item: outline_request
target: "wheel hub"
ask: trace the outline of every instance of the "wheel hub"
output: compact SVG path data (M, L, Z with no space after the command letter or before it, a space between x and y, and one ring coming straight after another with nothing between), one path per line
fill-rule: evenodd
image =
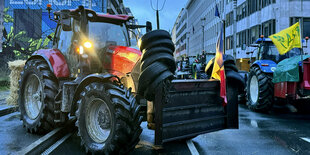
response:
M90 106L87 110L86 115L86 119L87 133L88 131L90 137L96 142L98 143L102 143L106 141L110 134L111 130L111 119L112 119L110 110L106 103L106 102L101 99L97 98L96 98L91 101Z
M41 99L42 89L40 80L38 76L34 74L31 74L27 79L25 86L24 92L25 106L25 110L29 118L33 120L37 118L39 115L42 107L42 103Z
M258 81L257 77L255 76L256 75L252 76L250 83L250 97L252 101L253 104L257 102L259 94Z

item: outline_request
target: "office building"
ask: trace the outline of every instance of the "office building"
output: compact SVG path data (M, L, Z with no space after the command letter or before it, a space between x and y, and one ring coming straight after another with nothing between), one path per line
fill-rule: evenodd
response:
M243 69L242 64L246 62L251 55L247 53L256 49L248 46L254 43L262 34L266 37L272 34L276 33L292 25L301 19L302 37L310 36L310 15L307 10L310 6L310 0L189 0L184 8L181 12L185 12L184 14L180 13L180 14L175 23L179 23L179 19L185 18L186 30L176 29L175 35L179 33L186 34L185 45L186 56L193 56L200 54L204 51L210 55L207 59L209 60L216 51L216 44L223 20L225 20L225 39L226 53L235 56L238 61L238 67ZM219 10L221 18L215 17L215 8L216 4ZM234 9L236 9L236 29L234 29ZM236 34L236 51L233 50L234 40L234 34ZM310 47L304 49L306 55L310 53ZM176 47L182 46L181 45L176 38ZM306 46L306 42L304 41L303 45ZM256 52L251 56L255 57ZM178 54L178 50L176 50L176 54Z

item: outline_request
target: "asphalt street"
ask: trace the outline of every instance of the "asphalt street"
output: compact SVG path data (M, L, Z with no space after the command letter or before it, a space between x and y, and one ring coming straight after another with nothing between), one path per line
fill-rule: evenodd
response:
M272 112L267 114L255 113L249 110L243 105L239 105L239 130L225 130L201 135L187 142L178 141L164 144L162 147L154 146L154 131L146 129L146 122L142 122L143 132L140 137L141 140L134 150L129 154L190 154L193 149L197 151L200 154L227 154L231 155L238 154L273 154L271 155L277 154L281 155L290 154L310 154L310 111L308 114L292 113L285 108L275 108ZM33 135L25 131L19 118L19 111L11 114L0 117L0 154L14 154L29 145L33 142L41 137L43 135ZM74 134L55 150L52 154L85 154L83 149L80 145L80 139ZM189 146L192 142L193 146Z

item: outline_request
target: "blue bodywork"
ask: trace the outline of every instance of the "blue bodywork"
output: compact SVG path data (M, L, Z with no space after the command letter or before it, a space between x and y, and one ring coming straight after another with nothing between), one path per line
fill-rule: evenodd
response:
M254 66L258 66L260 68L262 72L267 73L273 73L277 66L277 65L274 61L270 60L258 60L254 62L251 66L251 67ZM262 66L262 64L268 64L268 66Z
M261 70L262 72L267 73L273 73L277 66L277 63L273 62L275 61L269 60L256 60L251 66L251 67L254 66L258 66ZM269 38L258 38L255 43L258 44L262 43L263 42L271 42L273 41ZM262 64L268 64L268 66L262 66Z

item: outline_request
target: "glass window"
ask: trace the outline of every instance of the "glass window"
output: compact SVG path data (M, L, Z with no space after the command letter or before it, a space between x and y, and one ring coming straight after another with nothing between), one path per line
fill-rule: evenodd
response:
M303 32L303 37L310 37L310 28L309 30L310 26L310 18L304 18L303 23L303 29L304 27Z
M73 34L73 32L71 31L63 31L61 30L61 26L59 26L59 33L58 33L59 35L57 44L57 48L63 53L68 53L70 51L71 45Z
M275 33L275 26L276 28L275 20L271 20L264 22L262 25L263 34L266 38L267 37Z
M112 45L127 46L127 36L124 29L126 29L122 26L108 23L96 22L89 22L89 39L94 43L94 47L97 49L100 49L107 46L108 45Z

